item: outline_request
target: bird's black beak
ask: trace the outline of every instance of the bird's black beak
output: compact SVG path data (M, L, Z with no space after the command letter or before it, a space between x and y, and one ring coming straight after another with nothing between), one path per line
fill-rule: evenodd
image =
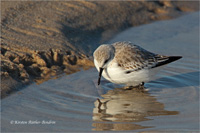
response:
M98 84L99 86L100 84L101 77L103 70L103 68L98 68L100 69L99 73Z

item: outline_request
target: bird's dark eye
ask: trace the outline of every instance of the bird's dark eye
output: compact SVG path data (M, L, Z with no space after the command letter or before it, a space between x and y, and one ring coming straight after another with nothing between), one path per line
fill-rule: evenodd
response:
M110 60L108 59L106 60L105 60L104 64L105 64Z

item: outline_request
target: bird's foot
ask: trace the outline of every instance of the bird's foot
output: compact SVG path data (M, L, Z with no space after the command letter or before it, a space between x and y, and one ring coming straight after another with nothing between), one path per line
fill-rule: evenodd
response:
M144 82L143 82L138 85L138 89L144 89Z
M126 86L124 89L128 90L135 89L141 90L144 89L144 82L141 82L139 85L135 86Z

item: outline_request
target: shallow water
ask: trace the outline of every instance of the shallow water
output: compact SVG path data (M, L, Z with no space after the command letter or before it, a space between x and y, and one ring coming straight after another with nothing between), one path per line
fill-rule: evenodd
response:
M162 54L171 55L183 55L182 59L168 65L163 68L158 74L156 79L145 84L145 90L132 89L134 90L125 90L119 89L123 86L112 84L102 79L101 86L97 87L97 83L98 74L95 68L85 71L81 71L67 76L63 74L60 78L50 80L39 85L33 84L18 92L2 100L1 105L1 110L2 118L1 124L2 132L26 132L30 131L39 132L90 131L110 131L114 130L119 131L176 131L180 132L187 131L199 131L199 14L196 12L174 20L158 22L129 29L123 32L114 38L109 42L124 41L130 41L135 42L147 50Z

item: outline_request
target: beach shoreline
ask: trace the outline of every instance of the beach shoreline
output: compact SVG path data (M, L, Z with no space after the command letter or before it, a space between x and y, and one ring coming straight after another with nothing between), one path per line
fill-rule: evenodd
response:
M15 92L27 84L34 82L41 83L53 77L62 73L70 74L81 70L82 69L86 70L94 66L91 55L95 48L111 39L116 34L128 28L161 20L173 19L189 12L199 11L199 2L195 1L191 2L187 1L181 2L163 1L149 2L145 1L137 2L108 2L86 1L72 2L74 1L63 2L35 2L27 1L9 2L3 1L1 4L1 20L2 24L1 29L1 98L7 97L10 93Z

